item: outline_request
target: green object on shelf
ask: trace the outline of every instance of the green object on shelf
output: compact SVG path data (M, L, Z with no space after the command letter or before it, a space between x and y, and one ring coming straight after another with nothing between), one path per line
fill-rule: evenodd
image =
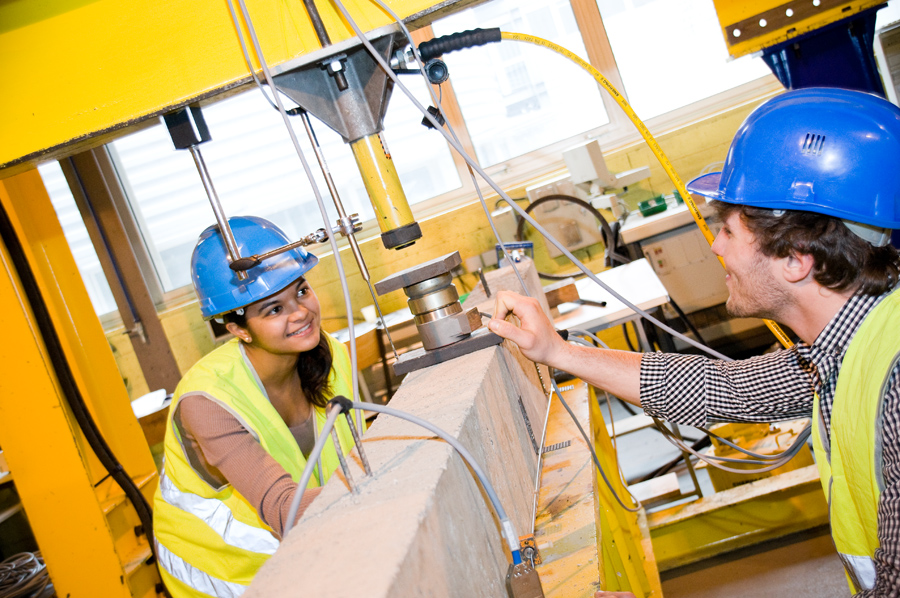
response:
M664 196L659 195L651 199L643 201L639 203L639 210L644 217L650 216L666 210L667 206Z
M684 204L684 200L681 195L677 189L675 189L674 191L673 189L673 194L676 200L677 204Z

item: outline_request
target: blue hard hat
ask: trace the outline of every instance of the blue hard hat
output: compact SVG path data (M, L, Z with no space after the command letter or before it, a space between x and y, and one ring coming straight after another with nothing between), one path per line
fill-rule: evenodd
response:
M762 104L747 117L733 139L722 172L699 176L687 185L688 191L713 199L729 203L779 210L797 210L815 212L870 226L891 229L900 228L900 108L877 96L863 92L832 88L808 88L786 92Z
M203 231L193 252L191 262L192 282L199 299L202 315L207 320L241 308L279 292L303 275L318 263L318 258L300 247L279 254L265 260L246 271L248 277L241 281L236 273L229 268L229 255L218 225L213 225ZM268 220L252 216L230 217L229 223L241 257L248 257L274 250L291 242L283 231Z

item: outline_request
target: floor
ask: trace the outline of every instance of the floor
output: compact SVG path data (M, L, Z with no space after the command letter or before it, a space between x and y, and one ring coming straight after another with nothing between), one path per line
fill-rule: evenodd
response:
M768 542L719 557L663 573L661 578L664 598L754 598L762 596L788 596L792 598L847 598L850 593L840 562L837 557L827 528L818 528Z

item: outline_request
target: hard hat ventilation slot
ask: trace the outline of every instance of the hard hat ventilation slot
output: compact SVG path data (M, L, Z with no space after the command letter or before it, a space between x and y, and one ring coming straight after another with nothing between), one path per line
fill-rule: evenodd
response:
M804 154L813 155L820 155L823 150L826 137L822 135L807 133L805 140L800 151Z

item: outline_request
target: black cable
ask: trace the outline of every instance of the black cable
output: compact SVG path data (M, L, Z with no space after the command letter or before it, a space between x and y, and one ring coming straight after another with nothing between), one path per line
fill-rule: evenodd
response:
M460 274L456 276L456 277L463 289L463 293L468 293L472 290L464 280L462 274Z
M501 203L507 203L506 199L501 197L496 200L494 204L493 210L496 211ZM517 202L520 201L526 201L528 197L518 197L516 198L511 198L512 200ZM514 214L517 221L522 219Z
M615 221L609 224L612 237L608 250L609 250L610 255L614 256L616 260L623 264L631 263L633 260L630 255L628 255L621 237L621 224L619 221Z
M699 342L705 345L708 345L698 330L685 313L670 296L669 303L677 313L679 317Z
M610 249L614 236L609 224L600 212L589 203L573 196L562 194L552 194L540 198L529 204L525 209L526 214L530 214L533 209L542 204L551 201L567 201L575 204L589 211L600 223L601 234L607 248L605 266L612 266L613 262L628 263L621 255L614 254ZM550 274L538 271L538 275L542 278L552 280L563 280L577 276L572 274L560 275ZM523 240L525 220L521 218L517 227L516 237L519 241Z
M134 507L141 522L151 550L155 558L152 525L152 509L140 490L118 461L102 436L85 403L75 379L49 312L21 243L4 206L0 202L0 236L8 251L21 284L31 308L59 384L78 424L90 446L104 467L119 485Z
M638 415L638 413L631 404L624 400L614 395L610 395L615 397L619 402L623 408L629 415L634 416Z

